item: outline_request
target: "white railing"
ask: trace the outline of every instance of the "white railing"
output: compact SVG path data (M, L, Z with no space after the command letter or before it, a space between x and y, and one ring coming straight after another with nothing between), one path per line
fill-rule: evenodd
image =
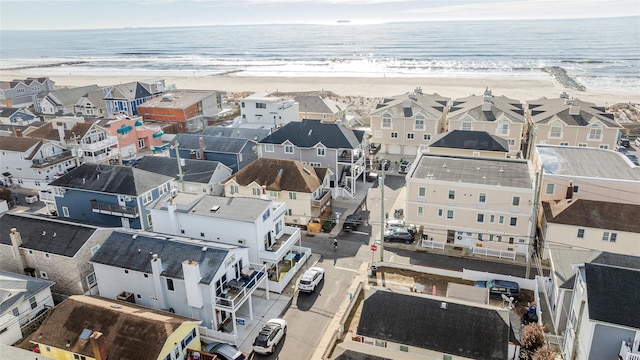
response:
M421 246L433 249L437 249L444 250L445 248L445 243L443 242L439 242L432 240L422 240Z
M116 136L109 136L104 140L97 141L90 143L86 143L82 142L80 146L84 150L93 151L98 149L105 148L117 145L118 141Z
M632 346L627 345L627 341L622 341L621 346L621 348L619 354L619 359L626 360L640 360L640 353L634 353L631 347Z
M266 265L250 264L254 271L250 278L246 279L236 279L236 281L241 282L241 286L238 286L234 289L227 290L227 293L222 296L215 296L215 308L231 312L236 312L250 297L260 282L267 278Z
M285 235L278 239L273 247L278 247L273 251L259 251L259 256L260 260L274 263L278 262L283 259L285 255L289 253L293 246L301 240L300 228L289 226L285 226L284 231Z
M86 162L95 163L106 160L116 157L119 153L120 152L116 149L111 149L108 153L100 154L95 156L85 155L83 156L83 160Z
M55 198L53 194L49 191L45 190L41 190L38 194L40 200L46 203L55 203Z
M296 263L279 281L268 280L269 284L268 283L269 291L278 293L282 293L286 287L299 270L305 263L308 258L311 254L311 249L302 247L295 246L292 250L296 251L302 254L301 258Z
M473 247L473 255L479 254L477 255L491 256L501 258L508 258L514 260L515 260L516 256L516 252L514 251L487 248L477 247Z
M237 346L238 344L236 343L237 337L234 333L227 333L210 329L203 326L198 326L199 331L202 338L208 341L213 342L213 341L220 342L229 343L233 344Z

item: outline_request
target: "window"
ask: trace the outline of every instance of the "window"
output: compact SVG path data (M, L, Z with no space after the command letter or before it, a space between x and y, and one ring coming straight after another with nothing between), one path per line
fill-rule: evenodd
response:
M261 193L261 189L257 188L253 188L252 190L252 194L255 196L259 196Z
M478 214L477 215L477 222L480 223L484 223L484 214L480 213Z
M256 103L256 108L259 109L265 109L267 108L266 103Z
M481 203L486 203L486 193L481 193L479 194L479 198L478 202Z
M495 215L491 214L490 217L490 223L494 223L495 221Z
M573 193L578 193L579 191L579 186L574 185L573 188Z
M204 237L205 235L204 231L203 233L202 231L200 234L201 237Z
M427 141L431 139L431 135L429 134L423 134L423 140L427 140Z
M322 164L318 162L309 162L309 165L312 167L322 167Z
M239 186L237 185L231 185L230 188L230 193L232 194L239 193Z
M415 119L414 129L417 130L424 130L425 124L425 120L424 116L418 115Z
M149 191L143 194L143 204L145 204L149 203L153 200L153 196L151 191Z
M423 206L419 206L417 209L417 215L419 216L423 216L424 214L424 208Z
M96 283L96 277L95 273L90 273L86 278L87 284L89 288L93 287Z
M391 115L387 114L384 114L382 117L382 128L392 128Z
M546 186L546 194L550 194L548 195L554 194L554 192L555 184L551 183L548 183Z
M398 133L396 132L391 132L390 135L390 137L396 139L394 138L398 138Z
M244 108L245 108L245 102L241 102L241 107Z
M577 234L577 238L579 238L583 239L585 234L585 229L578 229Z
M149 214L147 214L147 222L149 227L152 227L152 216L149 212Z
M294 152L294 146L292 145L285 145L284 150L285 154L293 154Z
M453 219L454 217L454 211L452 210L447 210L447 219Z
M292 200L296 200L297 198L297 194L294 192L289 192L289 199Z
M145 148L145 140L144 138L140 138L139 140L138 138L138 148L141 149Z
M40 277L44 279L48 279L48 274L46 272L42 271L40 273Z
M30 305L31 309L35 309L38 306L37 301L35 297L36 296L32 297L29 300Z
M463 119L461 126L461 130L472 130L472 120L467 118L468 119Z
M275 191L269 191L269 196L272 198L279 198L279 192Z
M421 197L425 197L426 195L426 188L424 187L419 187L419 192L418 196Z
M11 314L12 312L13 316L17 316L20 315L20 309L19 311L17 307L14 307L12 311L11 309Z
M602 241L616 242L617 238L617 233L603 232Z
M501 120L498 124L497 134L501 135L505 135L509 134L509 121L505 120Z
M404 345L400 345L399 348L399 350L403 352L407 352L409 351L408 346Z
M589 136L589 140L601 140L602 136L602 125L598 124L593 124L590 129Z
M514 139L507 139L509 147L510 146L515 146L516 144L516 140Z
M558 145L563 146L569 146L569 143L567 142L560 142L560 144Z
M171 279L166 279L167 288L169 291L173 291L175 290L173 280Z
M517 226L517 218L515 217L511 217L510 220L510 226Z
M587 144L585 143L580 143L579 142L578 147L587 147Z
M63 205L62 210L62 212L64 217L69 217L69 212L68 207L64 207Z
M453 359L452 355L443 354L443 360L451 360Z
M87 358L85 356L77 354L73 354L73 356L74 360L86 360Z
M414 133L407 133L407 139L411 139L410 140L414 139L414 135L415 137Z
M324 148L317 148L317 156L325 156L326 154L326 149Z
M443 209L438 209L438 216L441 217L443 216Z
M453 200L455 200L455 190L449 190L448 193L448 199Z
M562 137L562 127L560 123L556 122L551 126L549 134L549 137L554 138L558 138Z
M515 206L519 206L520 204L520 197L518 196L514 196L512 200L512 205Z
M274 152L274 145L272 144L265 144L265 152Z
M600 149L605 149L605 150L609 148L609 146L607 145L602 144L600 145L599 146Z

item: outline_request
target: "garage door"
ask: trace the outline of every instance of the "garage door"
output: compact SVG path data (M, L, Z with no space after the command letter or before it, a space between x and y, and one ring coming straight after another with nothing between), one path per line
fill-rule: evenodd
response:
M401 145L390 144L392 145L387 145L387 151L385 151L389 154L392 154L399 155L403 153L401 151L402 149Z
M417 153L418 146L405 146L404 149L404 155L406 155L415 156Z

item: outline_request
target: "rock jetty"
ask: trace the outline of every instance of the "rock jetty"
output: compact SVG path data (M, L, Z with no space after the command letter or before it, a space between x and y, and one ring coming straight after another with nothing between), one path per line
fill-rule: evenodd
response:
M586 91L586 87L573 79L569 76L564 68L557 66L552 66L548 67L543 67L541 70L551 75L555 79L563 86L566 88L575 90L580 91Z

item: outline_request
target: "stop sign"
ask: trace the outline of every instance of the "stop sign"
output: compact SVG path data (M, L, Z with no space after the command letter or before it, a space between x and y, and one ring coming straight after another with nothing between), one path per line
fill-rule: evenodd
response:
M371 245L371 250L375 252L377 250L377 246L374 244L375 245Z

